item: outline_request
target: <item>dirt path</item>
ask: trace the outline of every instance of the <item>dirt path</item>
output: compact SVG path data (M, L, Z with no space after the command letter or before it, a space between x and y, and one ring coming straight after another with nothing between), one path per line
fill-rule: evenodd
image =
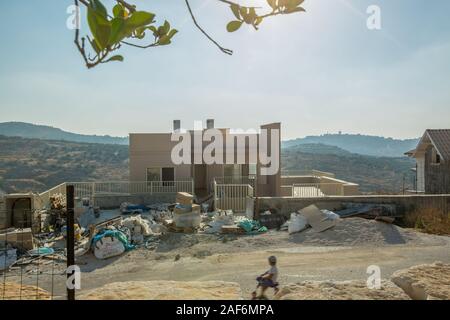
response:
M82 269L82 289L79 294L112 282L161 280L190 281L215 280L238 282L243 290L244 297L249 297L255 286L255 277L267 269L267 256L274 255L278 256L280 274L279 279L280 285L307 280L366 280L368 276L366 272L368 266L375 265L380 266L382 278L387 279L396 271L416 265L438 261L450 263L450 238L418 234L409 230L403 230L400 244L393 244L382 239L375 246L369 244L377 238L372 238L362 241L362 235L358 235L356 242L346 236L342 245L322 245L322 240L315 244L305 243L308 239L302 234L290 236L285 232L274 231L256 236L225 236L194 234L169 234L164 236L152 250L142 247L115 258L104 260L98 260L90 253L78 258L77 263ZM49 283L50 277L40 277L38 285L58 295L65 296L65 275L62 270L61 275L54 277L53 283ZM24 283L36 285L37 277L25 276Z
M448 243L444 245L432 246L411 246L399 245L384 247L306 247L302 246L270 249L251 252L241 252L216 254L202 258L187 256L175 261L171 254L153 257L146 256L145 252L136 251L122 257L109 266L82 274L83 289L86 290L101 286L112 281L151 280L174 280L178 281L203 280L219 280L236 282L240 284L244 292L244 296L249 296L255 285L254 277L267 269L266 258L274 253L279 258L280 283L290 283L305 280L340 280L367 279L366 269L370 265L377 265L381 268L382 278L388 278L397 270L410 267L414 265L439 261L450 263L450 247Z

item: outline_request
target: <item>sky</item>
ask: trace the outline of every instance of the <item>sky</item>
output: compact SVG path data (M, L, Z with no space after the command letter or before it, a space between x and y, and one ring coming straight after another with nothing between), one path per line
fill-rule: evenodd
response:
M126 61L104 64L88 71L73 44L74 31L66 28L67 8L73 0L17 0L0 2L2 17L0 21L0 122L19 121L49 125L77 133L122 136L132 132L166 132L172 129L172 119L181 119L183 129L192 129L195 120L215 119L216 126L247 129L258 128L262 123L282 122L282 139L287 139L331 132L358 133L399 138L419 137L426 128L450 128L450 122L450 0L305 0L304 7L308 12L275 17L265 20L257 31L245 25L235 33L227 33L225 25L234 18L229 8L216 0L189 0L198 21L218 42L235 52L232 56L224 55L195 28L182 0L129 0L141 9L155 12L158 24L167 19L179 32L169 46L147 49L126 48L120 51ZM381 30L369 30L365 22L370 15L365 12L370 5L377 5L381 10ZM88 27L82 24L81 34L89 33ZM113 4L114 0L102 0L106 4Z

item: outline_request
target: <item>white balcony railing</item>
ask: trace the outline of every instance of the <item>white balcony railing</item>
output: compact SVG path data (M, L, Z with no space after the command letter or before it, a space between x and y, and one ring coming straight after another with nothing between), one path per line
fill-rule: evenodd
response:
M338 196L344 195L343 184L341 183L306 183L302 184L292 184L292 196L295 197L305 198L314 197Z

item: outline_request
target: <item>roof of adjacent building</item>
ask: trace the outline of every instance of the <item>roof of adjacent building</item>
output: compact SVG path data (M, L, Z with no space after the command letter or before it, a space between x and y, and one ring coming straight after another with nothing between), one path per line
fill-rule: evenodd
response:
M450 129L430 129L426 131L431 141L440 155L445 159L448 160L450 159Z
M421 146L422 146L426 143L431 143L436 149L438 153L442 158L446 160L450 160L450 129L427 129L419 142L417 147L413 150L406 152L405 155L412 156L414 157L417 152ZM423 152L423 146L422 149Z

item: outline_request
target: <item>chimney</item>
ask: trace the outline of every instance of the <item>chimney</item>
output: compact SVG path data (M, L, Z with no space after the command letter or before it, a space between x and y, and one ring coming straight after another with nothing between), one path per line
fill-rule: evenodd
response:
M214 119L207 119L207 129L213 129L214 127Z
M180 131L181 127L181 121L179 120L173 120L173 131L175 132Z

